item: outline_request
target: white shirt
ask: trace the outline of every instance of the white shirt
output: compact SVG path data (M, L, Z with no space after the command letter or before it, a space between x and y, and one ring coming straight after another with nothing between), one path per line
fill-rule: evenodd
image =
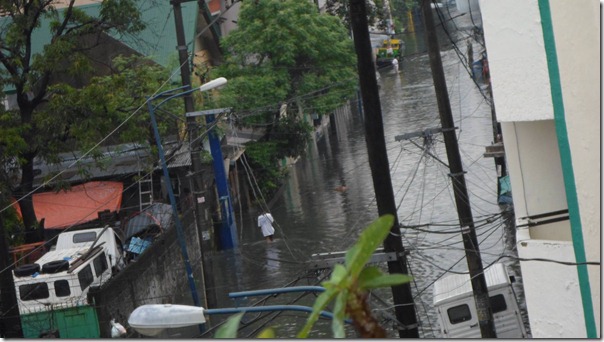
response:
M263 234L263 236L267 236L274 235L275 230L272 225L272 223L274 220L271 214L269 213L265 213L258 216L258 225L261 229Z

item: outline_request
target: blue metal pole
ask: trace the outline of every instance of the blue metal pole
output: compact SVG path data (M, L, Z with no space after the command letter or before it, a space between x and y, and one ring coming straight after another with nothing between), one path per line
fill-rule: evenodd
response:
M294 287L290 287L267 289L257 290L237 292L233 292L229 293L229 298L238 298L242 297L255 296L270 295L282 293L301 292L321 292L325 291L325 288L320 286L298 286Z
M297 311L313 313L313 309L311 307L298 305L266 305L268 306L250 307L228 308L207 309L202 312L207 315L220 314L230 314L244 312L261 312L284 311ZM333 319L333 314L329 312L325 311L321 311L320 316ZM345 322L350 324L352 320L346 319Z
M192 297L195 306L201 307L189 259L181 222L177 211L176 202L165 158L165 154L162 146L158 128L154 112L154 108L151 102L153 98L149 98L147 102L153 128L155 138L162 167L164 178L166 182L166 187L168 191L169 198L173 212L173 215L176 229L182 255L184 261Z
M234 213L231 198L229 193L228 182L221 149L220 139L213 128L209 135L210 148L213 161L214 174L220 202L222 218L222 222L219 235L222 249L230 249L234 248L238 245L236 228L234 220ZM211 126L215 120L215 115L206 115L206 123Z

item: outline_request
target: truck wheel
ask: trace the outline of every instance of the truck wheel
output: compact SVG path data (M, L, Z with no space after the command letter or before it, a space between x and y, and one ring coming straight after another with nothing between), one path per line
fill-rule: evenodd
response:
M40 271L40 265L35 263L31 263L33 264L27 264L16 267L14 271L15 276L21 277L25 276L29 276L35 273Z
M65 271L69 269L69 262L66 260L56 260L47 263L42 266L42 273L57 273L63 271Z

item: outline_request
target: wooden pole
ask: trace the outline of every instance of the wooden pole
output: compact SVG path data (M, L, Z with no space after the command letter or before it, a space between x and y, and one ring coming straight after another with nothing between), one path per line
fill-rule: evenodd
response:
M421 8L424 18L424 26L426 41L428 49L434 84L450 170L450 176L453 184L454 194L461 230L466 257L472 285L481 334L483 338L497 338L489 299L488 290L484 274L481 258L465 181L464 171L461 160L453 118L451 110L445 78L431 8L431 0L422 0Z
M350 0L350 11L354 42L358 60L358 71L363 103L365 130L365 136L379 216L390 214L394 215L395 219L391 232L384 242L384 252L396 252L397 260L388 262L388 269L390 274L408 274L405 253L400 235L400 231L395 200L393 192L384 134L380 100L368 28L366 7L365 0ZM410 284L408 283L392 287L393 299L397 320L403 325L399 327L399 337L404 338L419 338L416 314Z

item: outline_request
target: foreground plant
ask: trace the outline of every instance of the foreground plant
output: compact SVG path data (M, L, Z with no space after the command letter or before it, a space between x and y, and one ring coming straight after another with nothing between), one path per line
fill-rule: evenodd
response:
M388 235L394 222L394 215L384 215L369 225L362 233L355 245L347 251L344 264L337 264L334 268L330 279L321 284L326 289L316 300L313 306L313 311L297 337L306 338L323 310L332 302L334 302L332 326L333 338L345 338L344 324L346 319L351 319L354 326L361 338L386 338L386 331L380 325L373 315L367 301L369 290L403 284L408 282L413 278L404 274L384 274L378 267L365 267L376 249ZM214 337L221 338L233 338L237 337L238 326L243 314L233 316L220 328ZM265 330L256 337L275 338L274 330L270 328Z
M404 274L383 274L378 267L365 267L376 249L388 235L394 222L394 215L384 215L372 223L363 231L356 244L346 252L344 265L339 264L335 265L330 279L322 283L326 290L317 299L313 307L313 311L302 330L298 333L297 337L307 337L312 327L319 317L320 312L327 307L330 302L334 302L332 326L333 338L345 338L344 321L349 316L361 338L386 338L386 333L373 316L367 301L369 290L403 284L408 282L413 278Z

